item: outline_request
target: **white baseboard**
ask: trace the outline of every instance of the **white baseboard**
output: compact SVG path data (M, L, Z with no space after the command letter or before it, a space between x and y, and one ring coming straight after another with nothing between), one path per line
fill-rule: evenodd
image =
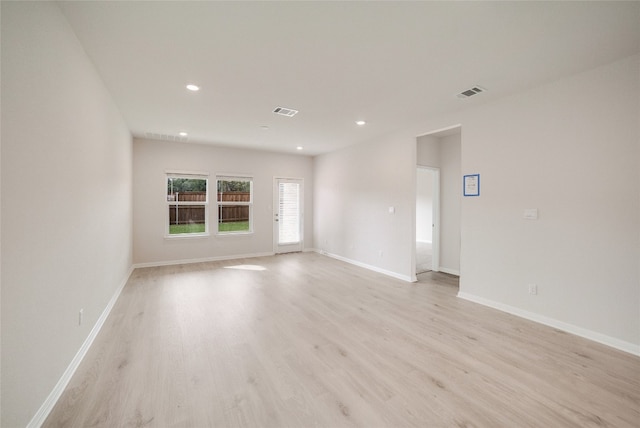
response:
M28 424L26 428L37 428L43 425L45 421L64 391L98 334L126 284L134 269L132 265L124 279L118 287L89 334L65 371L45 401Z
M265 252L263 253L258 253L211 257L205 258L187 259L153 262L137 263L132 266L135 268L139 268L154 267L198 263L217 261L230 260L271 256L275 254L274 252Z
M523 310L519 308L508 305L463 292L459 292L458 297L463 299L499 310L526 319L536 322L582 337L611 347L640 357L640 345L638 345L580 327L538 314Z
M439 267L438 271L441 272L457 276L460 276L460 271L458 270L448 268L444 267Z
M390 271L371 265L367 264L357 261L341 256L335 254L329 253L323 250L315 250L320 254L339 260L373 271L392 277L398 279L408 282L415 282L415 278Z

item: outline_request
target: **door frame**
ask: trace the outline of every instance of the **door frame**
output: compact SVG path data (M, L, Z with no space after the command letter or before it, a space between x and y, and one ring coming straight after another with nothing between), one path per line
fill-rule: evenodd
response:
M280 254L292 252L304 251L304 179L296 177L274 177L273 182L273 198L272 221L273 225L272 229L273 233L272 239L273 245L273 250L274 254ZM300 183L299 206L300 214L299 227L300 239L299 243L293 244L280 245L278 241L279 233L279 225L278 221L279 211L279 181L292 182Z

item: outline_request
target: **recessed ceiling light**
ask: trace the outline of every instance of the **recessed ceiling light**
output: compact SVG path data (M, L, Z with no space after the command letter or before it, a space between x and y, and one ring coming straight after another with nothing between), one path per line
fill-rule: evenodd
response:
M299 150L303 150L303 147L301 146L297 146L296 149Z
M362 120L358 120L357 122L356 120L356 124L360 126L362 126L366 124L366 122Z
M183 132L179 132L179 135L183 137L185 137L189 134L187 132L181 131Z
M186 88L191 91L199 91L200 89L200 87L194 84L190 84L186 85Z

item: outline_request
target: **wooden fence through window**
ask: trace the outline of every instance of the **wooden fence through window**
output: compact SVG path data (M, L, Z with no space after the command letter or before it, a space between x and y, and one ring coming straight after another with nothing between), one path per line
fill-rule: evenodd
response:
M177 196L178 204L173 203L169 205L169 216L171 225L182 224L205 223L205 207L202 205L183 205L179 202L206 202L206 192L185 192L172 195L168 195L170 203L175 201ZM219 206L218 218L220 223L249 221L249 206L242 205ZM217 195L218 201L227 202L250 202L250 192L229 192L225 193L219 192Z

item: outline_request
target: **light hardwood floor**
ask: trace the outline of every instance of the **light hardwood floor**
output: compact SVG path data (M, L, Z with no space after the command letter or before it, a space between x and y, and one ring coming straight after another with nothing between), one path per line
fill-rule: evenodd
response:
M45 424L46 427L355 427L578 427L599 426L638 427L640 423L640 358L528 321L457 298L456 277L433 273L420 274L418 284L407 283L313 253L301 253L252 259L141 269L135 270L98 337Z

